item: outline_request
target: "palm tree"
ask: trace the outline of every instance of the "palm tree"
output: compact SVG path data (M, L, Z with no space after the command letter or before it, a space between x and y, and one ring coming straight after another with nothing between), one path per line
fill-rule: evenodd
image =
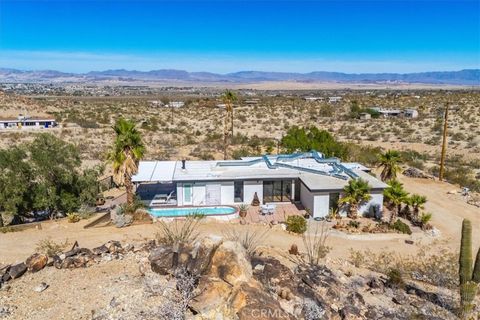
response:
M390 218L390 223L392 224L401 211L402 205L408 198L408 192L404 191L403 184L397 180L389 180L389 185L384 191L384 198L388 201L390 205L397 209L392 211Z
M344 194L340 200L339 199L339 204L348 205L348 216L353 219L357 218L359 205L363 202L369 201L371 198L370 192L371 188L366 180L360 179L352 179L344 188Z
M413 220L417 221L419 217L419 212L424 209L424 205L427 201L427 200L426 196L424 196L416 194L412 194L409 198L409 202L412 206L414 215L413 216Z
M389 150L382 154L379 155L379 167L382 167L381 178L382 181L386 181L396 179L397 175L400 170L399 164L401 161L401 155L398 151L394 150Z
M119 118L113 127L116 135L112 148L107 158L113 163L114 175L116 181L121 185L125 185L127 194L127 204L132 205L134 201L133 185L132 180L132 176L138 172L138 163L143 156L145 148L142 142L141 135L135 127L135 122L123 118Z
M225 161L227 158L228 136L228 125L230 121L230 133L232 138L233 138L234 132L234 126L233 119L234 121L233 108L233 103L238 100L237 99L237 95L233 92L229 90L226 90L222 96L222 99L225 105L226 109L226 114L224 122L224 157Z

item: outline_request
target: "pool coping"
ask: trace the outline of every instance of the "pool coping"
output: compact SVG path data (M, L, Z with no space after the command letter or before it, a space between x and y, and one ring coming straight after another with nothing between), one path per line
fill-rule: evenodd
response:
M204 205L202 206L164 206L150 207L146 210L151 209L165 209L180 208L178 209L187 208L202 208L223 207L229 207L235 209L234 213L209 215L205 214L205 218L225 217L235 215L239 213L239 208L231 205L219 205L215 206L209 205ZM149 212L149 213L152 217L156 219L169 218L169 219L176 218L185 218L189 216L187 215L171 216L165 216L157 217L153 215Z

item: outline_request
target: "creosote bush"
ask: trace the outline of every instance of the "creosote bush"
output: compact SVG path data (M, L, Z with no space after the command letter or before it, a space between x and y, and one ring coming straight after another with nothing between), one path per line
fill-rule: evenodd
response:
M307 228L307 223L306 219L300 216L289 216L286 221L286 230L297 234L303 234L306 232Z
M45 254L49 257L52 257L64 251L69 245L68 239L66 239L64 243L58 243L48 238L46 239L41 240L37 243L36 250L39 253Z

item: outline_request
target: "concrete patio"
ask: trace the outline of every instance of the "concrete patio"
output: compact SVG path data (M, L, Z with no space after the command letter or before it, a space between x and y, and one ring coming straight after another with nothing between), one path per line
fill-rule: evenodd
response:
M274 214L262 215L261 210L261 206L250 206L248 210L247 215L245 219L247 223L262 223L264 222L269 223L274 221L277 222L284 222L288 216L297 215L303 216L305 213L305 208L300 204L287 203L283 204L276 204L276 208Z

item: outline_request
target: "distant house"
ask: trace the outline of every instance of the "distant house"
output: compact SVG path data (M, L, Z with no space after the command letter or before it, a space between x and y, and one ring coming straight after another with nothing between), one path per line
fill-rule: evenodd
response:
M8 118L0 119L0 129L44 129L51 128L57 126L57 123L55 119L47 118L35 118L28 116L20 115L16 118Z
M417 118L418 116L418 111L415 109L405 109L404 113L404 117L409 118Z
M312 102L315 101L322 101L325 99L322 97L304 97L304 100Z
M184 106L185 104L184 102L180 101L173 101L171 102L170 102L167 106L171 108L180 108Z
M379 107L371 107L370 109L375 111L379 113L381 117L388 118L396 118L400 117L411 118L417 118L418 116L418 111L415 109L407 109L403 110L397 109L386 109Z
M247 105L257 105L260 101L260 99L256 98L251 98L253 99L246 100L243 102Z
M163 107L164 105L165 104L161 101L157 100L151 100L153 101L149 101L150 105L153 107Z
M329 97L329 103L335 103L341 101L342 97L336 96L332 97Z
M367 120L371 119L371 114L366 112L360 113L360 116L359 116L361 120Z

